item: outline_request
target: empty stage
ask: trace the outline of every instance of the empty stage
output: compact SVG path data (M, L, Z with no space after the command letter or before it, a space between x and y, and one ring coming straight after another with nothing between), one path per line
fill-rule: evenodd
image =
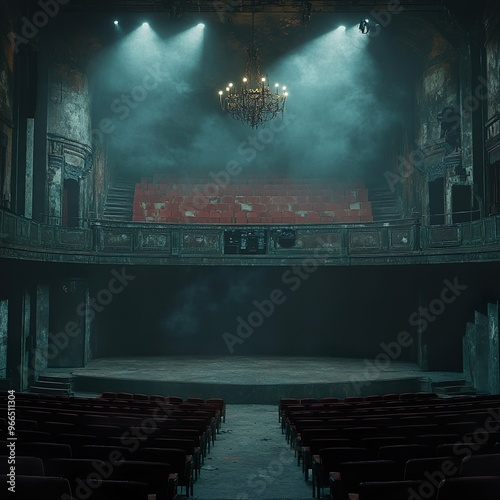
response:
M85 368L48 370L46 374L53 375L71 372L75 393L99 393L107 391L171 395L186 397L222 397L230 404L276 404L281 397L319 397L332 396L342 398L349 396L409 392L429 390L431 382L461 379L462 374L443 372L421 372L416 364L392 361L383 363L372 360L323 357L226 356L163 356L159 357L134 357L104 358L92 360Z

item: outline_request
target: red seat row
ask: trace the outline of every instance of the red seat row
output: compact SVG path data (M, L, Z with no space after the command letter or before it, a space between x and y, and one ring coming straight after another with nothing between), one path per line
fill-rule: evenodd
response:
M339 185L334 179L308 179L258 178L237 179L237 183L217 186L211 178L179 181L169 180L159 176L155 182L145 178L135 186L133 209L133 221L168 223L200 223L265 224L338 223L371 222L373 218L367 190L361 182L354 182L348 185Z

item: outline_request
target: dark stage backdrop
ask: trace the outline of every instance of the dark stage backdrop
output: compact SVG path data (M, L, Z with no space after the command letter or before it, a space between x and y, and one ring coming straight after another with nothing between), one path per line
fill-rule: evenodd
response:
M132 278L122 292L113 296L113 300L95 315L92 343L94 357L153 355L265 355L288 356L326 356L374 358L385 350L382 345L397 341L400 332L408 332L415 341L414 345L402 349L397 359L401 361L416 361L416 340L419 333L425 336L428 344L427 353L432 369L461 371L461 346L463 330L473 307L485 297L480 274L490 272L483 266L481 273L473 269L447 266L320 268L224 267L126 268ZM427 312L428 321L419 314L419 307L428 308L432 301L439 300L446 286L445 281L467 286L451 304L432 303L435 314ZM112 270L108 269L93 277L93 295L105 286Z

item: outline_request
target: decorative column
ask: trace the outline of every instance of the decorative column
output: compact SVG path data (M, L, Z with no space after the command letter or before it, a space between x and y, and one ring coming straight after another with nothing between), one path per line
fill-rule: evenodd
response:
M60 225L62 218L62 185L64 160L62 144L54 141L49 141L47 187L48 191L47 196L47 204L46 223L52 225Z
M35 292L35 297L36 301L35 310L35 331L31 333L35 336L35 344L36 346L31 363L34 373L34 379L36 380L39 376L48 366L48 351L49 329L49 285L37 285Z

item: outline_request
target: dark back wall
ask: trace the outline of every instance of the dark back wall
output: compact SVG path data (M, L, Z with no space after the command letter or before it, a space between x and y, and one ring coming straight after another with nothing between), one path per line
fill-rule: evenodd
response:
M474 321L475 310L486 314L488 302L498 302L500 295L500 262L479 264L329 268L213 267L122 267L62 265L0 260L0 298L15 301L17 291L36 283L47 283L54 291L66 279L79 279L88 281L91 310L88 317L91 334L91 357L123 356L188 355L236 355L299 355L373 358L384 352L381 343L396 342L399 332L406 331L415 339L414 345L402 350L398 360L416 360L418 334L425 342L430 370L462 371L462 343L467 321ZM238 337L238 317L260 326L241 332L245 338ZM57 303L57 294L51 293L51 311L62 309L72 316L62 302ZM71 308L75 319L81 318L83 310ZM271 313L270 296L276 299ZM258 310L266 306L266 316Z
M237 267L232 268L204 267L126 269L130 276L134 276L127 287L96 315L93 342L94 357L148 355L297 355L372 358L384 352L382 344L396 341L400 332L407 331L415 340L413 345L401 350L398 361L415 361L418 332L426 337L431 369L461 370L461 341L469 311L497 293L496 285L491 286L493 265L478 266L443 266L320 268L315 270L301 266L289 268ZM95 283L94 295L106 284L111 271L107 270Z

